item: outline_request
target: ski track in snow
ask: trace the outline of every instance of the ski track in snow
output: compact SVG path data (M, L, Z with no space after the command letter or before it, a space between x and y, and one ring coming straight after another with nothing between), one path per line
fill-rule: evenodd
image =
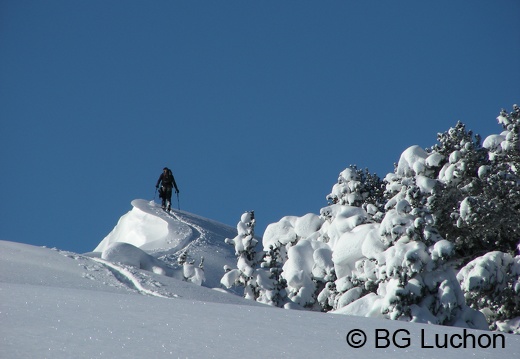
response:
M173 209L169 212L166 211L160 208L156 208L156 214L160 217L164 215L171 219L177 220L192 229L193 233L192 238L187 245L177 250L173 254L176 258L177 254L178 254L188 250L193 246L205 241L207 238L206 230L200 226L194 223L187 221L182 214L178 211L174 211ZM154 254L159 258L171 255L172 253L171 249L169 250L162 251L158 251Z
M111 262L98 258L90 258L93 260L105 266L109 270L111 271L116 279L130 288L133 289L142 294L158 297L165 298L178 298L179 296L175 294L168 296L145 288L136 276L130 272L127 268L122 267Z
M173 212L169 212L170 216L175 219L185 224L194 230L198 235L195 240L191 241L183 250L184 250L191 246L193 243L202 241L207 238L206 233L206 231L201 227L193 223L188 222L177 213Z
M192 238L194 239L186 239L186 242L190 242L185 246L180 246L181 248L175 252L182 252L192 245L194 243L207 239L206 230L200 226L194 223L192 223L184 219L184 216L180 212L182 211L173 209L169 212L161 208L161 206L157 204L153 201L148 202L149 209L145 209L141 207L137 207L142 210L149 213L154 213L157 217L161 218L172 219L178 221L182 223L188 227L193 231ZM171 248L166 251L171 253Z
M86 261L86 263L81 263L81 266L88 272L82 277L92 280L97 280L96 275L90 274L98 271L102 268L106 268L117 281L124 287L132 290L144 295L147 295L164 298L179 298L180 296L172 293L162 294L144 287L146 280L141 281L137 276L131 272L128 268L100 258L80 255L72 252L55 249L59 254L77 261L82 262ZM163 284L159 282L151 280L150 284L159 287ZM142 277L146 277L146 273L140 273ZM91 261L97 262L92 264Z

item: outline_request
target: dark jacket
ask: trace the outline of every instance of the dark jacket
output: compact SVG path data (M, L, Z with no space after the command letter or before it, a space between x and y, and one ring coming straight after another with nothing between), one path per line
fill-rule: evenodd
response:
M178 188L171 170L167 170L165 174L164 171L160 176L157 182L156 187L158 187L162 182L162 187L166 188L170 188L175 187L177 193L178 192L179 192Z

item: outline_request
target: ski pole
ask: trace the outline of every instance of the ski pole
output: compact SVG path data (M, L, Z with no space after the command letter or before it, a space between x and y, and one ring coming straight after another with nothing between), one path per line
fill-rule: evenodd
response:
M180 209L180 203L179 196L179 192L175 193L177 194L178 206L179 211Z
M154 202L156 197L157 191L158 188L156 187L153 200Z

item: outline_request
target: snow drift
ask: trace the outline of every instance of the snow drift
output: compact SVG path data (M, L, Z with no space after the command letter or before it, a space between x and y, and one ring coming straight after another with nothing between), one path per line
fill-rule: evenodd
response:
M233 249L225 244L225 239L236 235L236 229L225 225L184 211L174 210L168 213L162 210L161 206L152 201L138 199L131 202L133 207L129 212L122 216L114 228L99 244L90 255L114 262L119 262L143 269L180 279L191 280L211 288L220 288L220 279L224 272L222 268L226 265L231 265L235 260ZM204 281L197 277L201 273L195 273L203 257ZM181 257L185 258L183 264L178 263Z

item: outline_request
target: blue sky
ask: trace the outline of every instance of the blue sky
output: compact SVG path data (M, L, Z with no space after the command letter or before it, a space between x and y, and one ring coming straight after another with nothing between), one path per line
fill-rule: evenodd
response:
M266 226L286 215L318 214L339 173L352 163L385 177L404 149L415 144L428 148L436 143L436 135L461 121L484 137L501 131L495 119L501 109L520 102L520 1L325 1L44 1L2 0L0 10L0 239L83 252L92 250L131 207L131 199L153 199L155 183L164 166L171 167L180 188L180 208L234 226L245 210L256 210L257 234L262 234Z

